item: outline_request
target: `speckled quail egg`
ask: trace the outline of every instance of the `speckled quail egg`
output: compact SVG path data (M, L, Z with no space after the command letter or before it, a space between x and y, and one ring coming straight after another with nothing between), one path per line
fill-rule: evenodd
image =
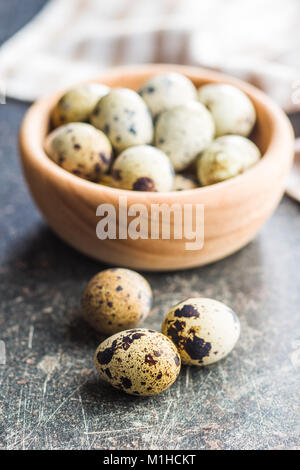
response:
M147 80L140 89L139 93L147 104L151 112L153 118L155 118L162 112L192 100L197 100L197 91L192 82L185 76L175 72L156 75Z
M213 119L210 113L201 103L195 102L188 103L171 109L161 114L157 121L155 129L155 143L157 147L166 153L176 171L182 171L190 165L200 152L202 152L213 139L215 129Z
M84 85L73 88L66 92L58 101L52 112L52 121L54 128L71 122L88 121L91 113L99 100L109 92L109 87L101 84L92 83L90 84Z
M156 331L147 329L129 329L116 334L107 339L99 345L95 353L94 359L95 367L102 378L114 387L132 395L149 396L161 393L173 384L179 374L181 365L180 356L175 346L167 337Z
M137 93L132 90L124 88L115 88L98 102L91 116L91 123L97 128L102 130L109 138L114 148L120 152L131 146L151 143L153 139L153 124L150 112L144 101Z
M231 309L221 302L212 299L204 298L190 298L172 307L164 319L162 325L162 333L169 337L174 343L178 349L183 364L202 366L214 363L228 355L235 345L240 335L240 324L237 316Z
M214 142L212 142L199 158L198 161L198 178L202 185L208 185L220 182L229 179L242 173L257 163L261 156L260 151L256 145L253 142L246 138L238 135L230 135L217 138Z
M71 123L60 127L51 132L47 137L45 143L45 150L48 156L56 163L66 170L80 177L93 181L98 181L102 175L108 171L112 158L112 148L108 139L105 134L86 123L81 123Z
M236 87L226 84L209 84L202 86L199 90L199 100L209 109L213 116L216 127L216 136L219 136L227 134L236 134L248 137L256 121L256 114L255 109L251 101L246 94Z
M119 188L140 191L155 191L159 192L172 190L174 178L174 170L167 156L160 150L154 147L147 145L141 145L128 148L117 157L113 164L112 171L112 175Z
M174 180L173 189L171 190L176 191L180 191L192 189L198 188L199 184L197 184L196 180L193 176L185 174L176 174Z
M98 331L107 334L112 334L127 328L133 328L149 314L152 304L152 292L149 284L144 277L132 270L120 268L111 268L98 273L89 282L83 293L82 298L83 315L90 325Z

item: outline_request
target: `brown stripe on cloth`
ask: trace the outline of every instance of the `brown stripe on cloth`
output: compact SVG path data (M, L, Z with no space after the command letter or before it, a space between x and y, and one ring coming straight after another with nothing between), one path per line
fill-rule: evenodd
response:
M156 52L155 61L161 63L189 63L189 57L187 48L189 41L189 35L183 31L177 30L169 30L167 31L161 31L160 37L156 37Z
M84 10L87 6L86 4L86 0L80 0L78 4L76 9L74 9L71 15L65 19L65 22L62 29L58 30L54 30L51 35L49 34L48 38L48 42L50 45L53 41L57 41L58 36L65 33L65 32L74 21L82 14ZM81 49L81 43L79 43L78 48L77 50L75 47L73 54L72 54L74 58L79 58L84 55L85 52L85 48Z
M155 47L157 38L160 32L160 24L163 28L167 23L166 11L168 12L170 5L170 1L174 5L174 0L168 0L160 1L156 0L151 3L141 2L140 0L136 0L137 4L133 12L131 19L135 19L139 24L132 33L128 33L125 45L123 49L122 63L145 63L158 61ZM144 32L142 25L144 25Z
M154 63L160 63L165 61L163 57L164 53L164 45L167 39L167 36L165 31L161 30L161 31L156 32L153 39L154 39L155 43L153 54L153 59L152 59Z
M118 65L124 63L124 54L126 50L128 37L120 32L120 37L104 37L98 40L97 47L100 54L92 54L95 59L99 60L100 64L108 67ZM124 0L121 8L117 8L112 11L110 15L105 18L107 22L128 19L134 11L135 1L139 0ZM91 52L95 49L95 38L91 39L89 38L85 41L81 41L77 48L77 53L76 58L91 56ZM83 0L84 4L87 0ZM101 48L103 52L100 52Z
M179 64L184 64L184 65L189 63L189 47L190 33L185 31L186 32L179 32L180 38L180 44L178 52L178 56L177 60Z
M167 30L168 24L168 20L169 16L175 13L178 6L181 0L170 0L164 3L164 16L161 20L161 29L155 33L154 41L155 41L153 56L152 61L153 63L173 62L173 60L170 60L168 52L173 53L173 50L171 50L171 42L168 48L169 39L171 31Z
M114 52L112 56L111 64L112 66L119 65L123 63L124 63L124 55L127 45L127 36L123 35L120 36L120 37L114 40ZM134 7L134 2L130 1L132 0L127 0L127 1L124 5L123 9L120 12L116 17L116 19L121 19L128 18L130 15Z

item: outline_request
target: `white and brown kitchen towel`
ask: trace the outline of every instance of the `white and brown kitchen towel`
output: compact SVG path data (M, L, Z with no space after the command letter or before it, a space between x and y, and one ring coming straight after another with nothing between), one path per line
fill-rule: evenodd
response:
M58 88L68 86L85 78L97 75L101 70L111 66L134 63L163 62L198 64L223 70L249 80L267 91L287 110L300 108L300 95L295 88L300 87L300 2L296 0L114 0L50 0L35 18L0 48L0 83L5 84L8 96L30 101L40 97Z
M300 0L104 0L50 0L35 18L0 48L0 88L5 89L8 96L23 100L32 101L57 89L67 87L82 80L98 75L101 70L117 65L156 62L177 63L206 66L231 73L253 83L266 91L287 111L300 110ZM289 184L292 188L290 195L300 197L299 169Z

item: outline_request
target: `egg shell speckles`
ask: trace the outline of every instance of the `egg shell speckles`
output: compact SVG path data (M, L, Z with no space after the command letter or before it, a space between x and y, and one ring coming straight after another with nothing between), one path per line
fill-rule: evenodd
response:
M203 366L217 362L229 354L235 345L240 335L240 323L235 313L228 307L224 304L213 299L201 298L190 298L176 305L168 312L163 321L162 326L162 333L169 337L174 343L178 349L183 364L190 365Z
M197 164L198 168L197 172L199 181L204 185L214 184L236 176L242 173L256 164L259 160L261 156L260 150L258 148L253 142L243 136L235 135L221 136L211 143L199 158Z
M174 170L167 156L160 150L147 145L132 147L126 150L119 155L114 162L112 168L112 175L118 188L140 191L147 191L156 192L171 191L173 186L174 178Z
M227 134L236 134L246 136L248 136L253 128L256 120L256 112L253 104L246 94L239 89L231 85L225 84L209 84L201 87L198 92L200 102L202 103L209 109L213 116L216 127L216 136L219 136Z
M167 155L176 171L181 171L188 167L213 139L215 128L213 119L210 113L201 103L195 102L188 103L171 109L161 114L158 119L155 128L155 145Z
M137 93L132 90L124 88L115 88L98 102L90 118L91 123L97 128L102 130L107 135L117 152L121 152L127 148L132 146L152 143L153 139L153 124L150 111L141 97Z
M197 91L192 82L188 78L181 74L173 72L174 73L160 74L156 75L147 80L140 89L139 93L147 104L151 112L153 118L155 118L162 112L192 100L197 100Z
M66 170L80 177L93 181L99 181L102 175L108 171L112 158L112 148L110 143L105 134L86 123L71 123L60 127L51 132L47 137L45 141L45 150L47 154L53 161Z
M89 117L99 100L109 92L110 88L101 84L92 83L90 84L84 85L70 89L60 98L52 112L51 118L54 128L71 122L80 122L89 121Z
M145 278L136 272L128 269L120 268L112 268L100 272L91 279L83 293L82 300L83 313L85 318L94 329L106 334L112 334L125 329L134 327L141 321L146 318L150 311L152 304L152 290Z
M148 396L155 395L162 392L172 385L178 376L181 364L180 357L176 348L172 342L165 336L157 331L146 329L133 329L123 331L114 335L107 339L99 345L95 353L94 360L95 367L102 378L114 387L132 395Z

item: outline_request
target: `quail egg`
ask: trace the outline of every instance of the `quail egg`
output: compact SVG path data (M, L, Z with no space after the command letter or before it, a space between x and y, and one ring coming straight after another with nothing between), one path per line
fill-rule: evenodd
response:
M91 116L91 123L97 128L101 130L107 135L116 151L120 152L131 146L151 143L153 139L153 124L150 112L144 101L137 93L132 90L124 88L115 88L98 102Z
M180 371L181 361L177 350L173 343L165 336L158 332L153 330L136 328L123 331L111 336L99 345L95 353L94 359L95 367L102 378L114 387L132 395L149 396L161 393L174 383Z
M139 93L147 104L151 112L153 118L155 118L162 112L192 100L197 100L197 91L192 82L185 76L179 73L171 72L173 73L159 74L154 76L147 80L140 89Z
M149 284L144 277L132 270L120 268L112 268L100 272L93 277L88 284L83 293L82 300L83 313L85 318L94 329L106 334L112 334L127 328L135 327L139 322L146 318L150 311L152 304L152 292Z
M109 87L101 84L92 83L73 88L66 92L58 101L52 112L52 121L54 128L71 122L85 121L89 121L90 114L91 114L98 101L110 91Z
M56 163L66 170L80 177L93 181L98 181L102 175L108 171L112 158L112 147L106 135L89 124L76 122L59 127L50 133L47 137L45 143L45 150L48 156Z
M172 190L174 179L174 170L167 156L160 150L154 147L147 145L141 145L128 148L117 157L112 166L112 176L119 188L140 191L157 191L159 192Z
M199 186L196 181L194 177L189 175L183 174L176 174L174 180L173 189L171 190L176 191L181 191L185 190L194 189L198 187Z
M216 136L221 136L227 134L236 134L244 136L248 136L253 128L256 120L256 114L255 109L251 101L246 94L236 87L226 84L210 84L202 86L199 90L199 101L204 104L212 114L216 125Z
M169 337L174 343L178 349L183 364L202 366L214 363L228 355L235 345L239 337L240 331L240 324L238 318L234 312L224 304L215 300L206 298L190 298L172 307L164 319L162 325L162 333Z
M167 154L176 171L181 171L188 167L196 158L199 153L203 151L212 140L214 135L215 128L213 119L210 113L201 103L195 102L190 102L186 104L178 106L162 113L157 120L155 131L155 142L156 146Z
M223 181L242 173L257 163L261 156L260 151L254 143L245 137L237 135L230 135L217 138L214 142L212 142L199 158L198 161L198 178L202 185L209 185Z

